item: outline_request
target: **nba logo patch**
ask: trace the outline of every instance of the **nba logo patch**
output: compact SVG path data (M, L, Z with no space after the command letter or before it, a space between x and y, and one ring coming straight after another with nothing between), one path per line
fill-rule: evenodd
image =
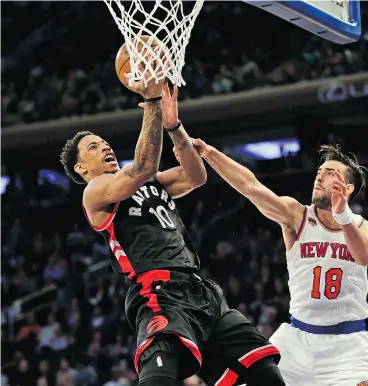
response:
M314 227L317 226L317 223L315 219L311 217L308 218L308 223Z
M156 360L157 364L158 367L162 367L163 365L162 359L161 356L157 356Z

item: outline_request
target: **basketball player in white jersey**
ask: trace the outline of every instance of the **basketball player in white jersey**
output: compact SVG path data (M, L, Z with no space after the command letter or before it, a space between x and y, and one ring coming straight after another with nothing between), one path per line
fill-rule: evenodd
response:
M359 215L353 214L348 204L365 186L366 180L365 168L359 166L356 159L343 154L339 148L330 145L321 147L321 164L316 175L312 197L312 205L304 206L291 197L279 197L260 182L252 172L199 139L194 139L193 144L198 147L201 155L230 185L246 197L268 218L280 224L285 243L291 300L290 304L291 324L283 323L270 340L281 351L281 361L279 367L287 386L353 386L368 385L368 333L364 322L368 315L367 297L368 287L367 276L368 254L368 223Z

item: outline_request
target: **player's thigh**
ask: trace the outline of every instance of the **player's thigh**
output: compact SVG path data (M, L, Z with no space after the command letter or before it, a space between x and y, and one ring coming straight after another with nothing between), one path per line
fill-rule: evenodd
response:
M281 358L278 366L287 386L301 386L313 384L314 364L314 354L310 345L306 344L306 333L295 328L286 323L283 323L270 338L270 342L278 349L281 355Z
M209 385L213 385L221 380L225 384L235 384L242 381L247 376L252 365L264 358L274 358L276 364L279 359L279 354L277 349L265 339L253 325L239 312L235 310L230 310L223 314L216 324L212 333L210 341L207 343L203 352L203 362L201 370L199 374L204 381Z
M182 280L171 280L165 283L155 282L149 284L154 288L147 296L143 297L140 294L140 288L137 289L138 293L130 294L131 301L127 310L128 319L137 334L137 349L134 360L137 372L139 372L137 366L141 353L155 340L158 335L164 335L171 334L178 338L181 347L186 359L181 361L180 368L186 376L190 376L196 373L200 366L202 360L199 348L202 344L203 338L201 334L203 322L202 321L204 313L210 321L215 319L205 313L205 306L204 301L198 298L189 290L195 285L190 282Z
M175 385L180 381L193 374L193 361L191 352L187 349L176 335L172 334L158 334L151 343L150 345L145 348L139 357L138 365L139 377L139 385L151 385L153 381L162 383L165 385L170 384Z
M359 377L353 376L352 378L346 379L335 380L329 381L328 385L331 386L352 386L350 385L357 386L368 386L368 377L367 370L365 370L365 374ZM324 386L325 384L326 383L321 383L317 386Z
M319 356L317 353L316 360L317 365L316 374L316 378L319 383L334 386L357 385L363 382L368 382L368 332L364 331L355 333L343 335L329 336L324 337L323 348Z
M179 379L179 355L177 349L179 343L174 336L167 334L162 334L156 336L152 343L141 353L138 364L139 376L139 383L146 383L153 379L161 378L176 381Z
M196 337L186 320L184 315L178 310L167 310L161 314L152 316L148 313L148 318L143 318L140 323L138 329L138 347L134 359L137 371L141 377L141 371L137 363L141 364L141 358L147 352L152 352L151 345L157 349L157 342L164 341L170 342L170 349L174 348L175 354L172 358L178 358L178 369L179 379L182 380L196 373L200 367L201 359L201 354L196 343ZM151 361L155 368L160 367L156 362L156 365L151 357ZM172 351L165 351L171 356Z

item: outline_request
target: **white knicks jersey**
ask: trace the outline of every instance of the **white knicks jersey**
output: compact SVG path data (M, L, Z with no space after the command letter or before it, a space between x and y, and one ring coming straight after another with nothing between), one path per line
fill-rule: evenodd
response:
M333 325L341 322L366 319L368 315L367 293L368 289L367 268L360 265L355 262L346 245L342 229L332 229L325 226L318 218L316 206L306 206L302 224L299 231L297 239L290 251L286 253L289 276L289 288L291 297L290 306L290 315L303 322L315 325ZM359 228L366 221L359 215L354 214L354 220Z

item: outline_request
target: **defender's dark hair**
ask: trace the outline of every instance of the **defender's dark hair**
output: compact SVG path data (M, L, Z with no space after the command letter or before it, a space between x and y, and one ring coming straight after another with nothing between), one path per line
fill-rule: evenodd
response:
M337 145L321 145L319 152L321 155L321 164L327 161L337 161L347 166L347 179L349 183L354 185L355 188L350 198L353 199L365 188L367 181L367 169L359 164L355 155L351 153L345 154L341 151L341 147L338 143Z
M62 150L60 157L60 161L63 166L67 176L68 176L75 182L79 184L84 184L86 183L82 177L77 173L75 172L74 167L77 162L78 162L78 158L79 154L78 145L82 138L88 135L95 135L89 131L79 131L73 138L68 140L65 144Z

